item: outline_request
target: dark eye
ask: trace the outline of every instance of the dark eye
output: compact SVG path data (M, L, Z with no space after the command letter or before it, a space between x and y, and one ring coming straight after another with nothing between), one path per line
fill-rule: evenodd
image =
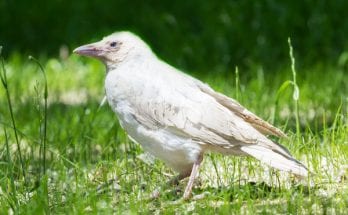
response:
M110 45L110 47L116 47L117 43L118 42L111 42Z

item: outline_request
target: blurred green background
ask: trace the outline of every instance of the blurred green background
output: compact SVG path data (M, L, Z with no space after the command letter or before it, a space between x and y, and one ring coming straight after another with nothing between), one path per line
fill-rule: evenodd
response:
M318 64L318 62L335 63L341 54L348 49L348 25L347 18L348 0L287 0L283 1L271 0L255 0L232 1L227 0L213 1L158 1L98 0L82 1L60 0L37 0L33 1L17 0L0 0L0 44L3 45L7 54L18 51L24 54L58 56L60 47L64 45L72 49L78 45L97 40L115 31L128 30L135 32L145 39L160 57L173 64L189 71L199 71L204 73L209 71L222 72L234 70L235 65L248 67L259 63L265 68L275 72L275 68L281 67L289 63L287 38L291 37L295 52L295 57L300 59L298 63L304 65Z

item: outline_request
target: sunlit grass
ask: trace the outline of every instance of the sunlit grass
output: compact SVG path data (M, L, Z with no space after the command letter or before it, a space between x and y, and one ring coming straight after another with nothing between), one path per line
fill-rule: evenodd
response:
M107 105L99 107L101 101L104 96L103 81L105 73L103 65L96 61L81 59L75 56L65 59L40 59L46 72L48 90L47 107L47 144L45 164L43 164L40 149L43 137L41 133L45 83L37 64L20 55L14 55L5 62L8 84L23 162L23 168L18 157L19 153L14 132L5 89L0 90L0 125L0 156L0 214L6 214L10 211L37 214L47 211L55 213L73 213L80 214L100 212L104 213L147 212L161 211L165 213L184 212L210 213L208 212L245 213L252 214L256 212L273 213L343 213L348 206L347 172L348 146L348 88L348 79L345 65L315 65L310 68L301 68L297 66L297 84L301 93L299 99L300 105L298 110L300 137L298 141L292 88L280 88L284 82L293 78L290 64L280 71L264 71L262 67L257 65L247 71L231 68L223 75L194 75L208 83L215 89L232 97L238 96L241 103L265 119L274 120L274 124L285 130L290 138L278 140L285 146L315 174L300 182L286 173L275 171L251 158L241 158L212 155L206 156L200 172L200 184L194 188L193 193L197 198L187 202L181 201L182 189L187 181L183 181L178 188L172 187L163 191L159 199L150 200L149 195L159 186L164 184L174 173L160 162L140 157L142 150L140 146L131 142L120 127L115 115ZM43 165L46 165L46 173L38 180L38 174L42 173ZM26 180L21 172L25 172Z

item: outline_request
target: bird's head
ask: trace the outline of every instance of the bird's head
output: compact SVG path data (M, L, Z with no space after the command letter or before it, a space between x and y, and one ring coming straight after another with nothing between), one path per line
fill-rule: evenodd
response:
M106 66L111 67L115 67L120 63L129 60L135 60L138 58L145 57L153 54L151 50L145 42L141 40L138 36L130 32L123 31L121 32L117 32L103 38L101 41L81 46L75 49L73 52L81 55L93 57L98 59L102 61Z

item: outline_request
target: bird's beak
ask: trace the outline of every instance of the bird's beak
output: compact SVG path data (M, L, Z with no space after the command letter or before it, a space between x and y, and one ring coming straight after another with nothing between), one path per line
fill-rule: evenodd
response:
M93 44L89 44L81 46L75 49L74 49L73 53L75 53L81 55L94 57L98 57L102 51L100 44L96 43L91 43Z

